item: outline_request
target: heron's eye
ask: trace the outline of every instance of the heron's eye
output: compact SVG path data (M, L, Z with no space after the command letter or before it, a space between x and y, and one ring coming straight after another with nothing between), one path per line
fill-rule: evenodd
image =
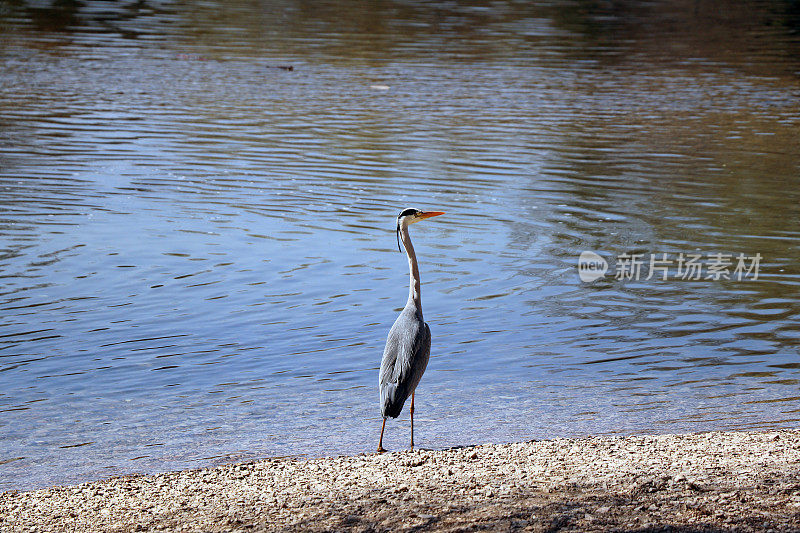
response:
M398 218L402 218L402 217L414 215L420 212L419 210L411 208L408 208L404 210L398 215Z

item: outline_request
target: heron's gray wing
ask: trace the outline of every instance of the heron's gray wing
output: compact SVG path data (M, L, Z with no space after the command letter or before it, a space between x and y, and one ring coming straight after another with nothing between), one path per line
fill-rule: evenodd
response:
M403 314L400 316L391 329L388 337L379 375L382 416L397 417L401 411L405 401L415 389L425 371L429 358L431 337L428 325L415 317Z

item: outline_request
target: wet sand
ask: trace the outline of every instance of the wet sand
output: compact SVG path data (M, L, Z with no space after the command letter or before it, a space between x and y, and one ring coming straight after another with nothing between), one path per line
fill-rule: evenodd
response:
M579 438L469 447L440 451L405 451L376 455L314 459L273 459L206 469L142 476L125 476L76 486L0 494L0 530L7 531L467 531L484 529L495 531L800 531L800 430L760 432L718 432L706 434Z

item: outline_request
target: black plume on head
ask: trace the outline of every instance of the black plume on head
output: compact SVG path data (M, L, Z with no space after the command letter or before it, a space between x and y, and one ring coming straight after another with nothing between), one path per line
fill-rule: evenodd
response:
M396 233L398 249L399 251L403 251L400 247L400 217L398 217L397 222Z
M400 221L402 217L409 216L415 214L419 212L419 210L412 208L406 208L400 212L397 218L397 223L396 232L398 248L399 251L402 251L400 244Z

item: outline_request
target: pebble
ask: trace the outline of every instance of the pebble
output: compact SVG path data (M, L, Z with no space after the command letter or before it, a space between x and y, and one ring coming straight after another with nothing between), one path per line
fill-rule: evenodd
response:
M675 530L800 531L800 492L796 474L800 469L800 430L761 432L716 432L699 434L561 439L435 451L422 450L322 459L268 459L257 462L149 476L131 475L71 487L0 493L0 531L209 531L322 531L409 530L442 531L509 528L541 531L549 528L579 530L671 529Z

